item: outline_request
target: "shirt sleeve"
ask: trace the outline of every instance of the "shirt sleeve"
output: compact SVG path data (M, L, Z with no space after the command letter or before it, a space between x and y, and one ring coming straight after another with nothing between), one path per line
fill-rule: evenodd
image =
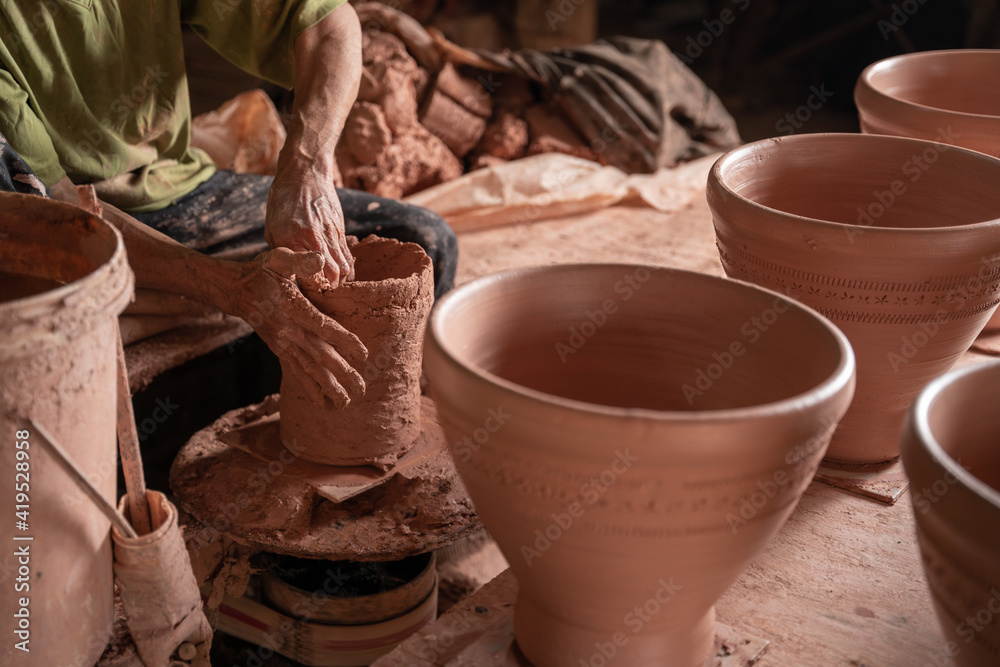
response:
M29 105L27 93L15 80L7 69L0 67L0 132L7 140L9 144L31 168L45 185L51 186L66 176L54 146L42 122Z
M347 0L181 0L181 18L198 35L225 58L245 71L287 88L291 88L294 80L294 41L302 31L323 19Z

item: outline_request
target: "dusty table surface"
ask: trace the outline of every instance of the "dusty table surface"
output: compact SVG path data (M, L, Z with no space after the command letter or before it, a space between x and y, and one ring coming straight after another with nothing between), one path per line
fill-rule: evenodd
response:
M717 604L717 619L740 632L771 640L760 665L791 666L916 667L947 664L943 636L933 611L917 547L909 490L892 507L814 482L781 532ZM504 269L539 264L586 262L648 263L724 275L716 250L711 215L701 191L683 210L670 215L643 208L616 207L582 216L461 234L458 284ZM970 352L960 361L962 365L990 357Z

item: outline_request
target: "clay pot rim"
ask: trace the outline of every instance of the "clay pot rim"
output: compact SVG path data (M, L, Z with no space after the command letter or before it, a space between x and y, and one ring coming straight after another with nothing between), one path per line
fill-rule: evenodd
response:
M857 104L860 96L870 94L881 102L930 115L945 115L960 119L993 121L1000 122L1000 114L982 114L953 110L946 107L937 107L915 102L886 93L871 80L888 69L899 66L900 62L916 66L918 61L939 58L943 60L953 57L961 58L970 55L992 55L996 57L1000 67L1000 50L982 49L951 49L908 53L890 57L868 65L861 74L855 87L855 100ZM859 104L859 108L865 105Z
M982 373L994 375L1000 374L1000 359L968 366L942 374L927 384L914 401L908 416L909 426L917 445L935 466L955 476L963 486L986 502L995 507L1000 508L1000 490L994 489L967 470L946 452L934 434L929 422L928 416L937 398L950 387L963 381L967 376Z
M8 301L0 302L0 314L28 309L37 313L36 309L57 306L68 300L72 301L73 295L94 289L94 293L101 293L100 285L104 283L107 275L117 270L121 264L125 264L125 269L131 274L131 268L127 265L126 251L121 233L114 225L83 209L61 201L41 198L34 195L8 192L0 192L0 204L6 209L9 204L23 209L25 204L36 204L35 200L43 201L45 206L51 206L67 218L89 218L89 224L95 224L112 232L115 242L115 247L107 258L94 269L77 279L58 287L25 297ZM118 302L125 291L129 293L129 303L134 299L134 280L124 281L122 293L112 295L107 299L108 303Z
M571 263L514 268L477 278L456 288L440 299L432 311L428 327L427 343L434 346L437 355L460 373L476 381L485 382L515 397L545 404L552 408L599 417L618 419L636 417L666 423L736 422L750 419L779 418L821 408L854 382L856 373L856 357L846 335L829 319L813 309L780 293L749 282L664 266L622 263ZM463 300L473 300L483 290L499 282L527 279L537 280L554 271L572 271L602 269L635 270L641 267L651 271L692 276L696 279L724 284L782 299L801 315L817 319L831 335L840 352L840 360L831 375L807 391L781 400L744 407L713 410L655 410L647 408L628 408L600 405L554 395L517 384L459 359L443 341L442 322Z
M764 139L744 144L720 156L710 170L708 178L708 194L710 202L714 191L720 191L726 197L732 198L741 205L755 211L793 223L814 225L832 230L864 230L865 234L881 234L895 237L902 235L921 236L930 234L951 236L964 231L977 231L991 227L1000 227L1000 206L996 218L960 225L929 227L891 227L845 223L803 216L767 206L738 193L724 178L723 171L733 168L737 162L747 161L747 156L767 147L775 147L785 143L806 144L833 141L849 141L874 143L906 143L920 150L930 147L945 146L947 151L962 154L968 159L984 161L1000 170L1000 160L987 154L958 146L921 139L889 135L850 133L812 133Z
M428 267L432 267L432 261L419 244L411 241L402 241L389 237L383 237L372 234L358 240L354 235L347 238L355 240L348 244L353 253L355 247L364 246L390 246L394 247L413 246L413 248L401 249L401 252L420 253L419 266L412 274L402 277L392 277L375 280L351 280L333 289L355 286L360 289L369 289L374 285L393 285L396 289L415 276L420 276L426 271Z

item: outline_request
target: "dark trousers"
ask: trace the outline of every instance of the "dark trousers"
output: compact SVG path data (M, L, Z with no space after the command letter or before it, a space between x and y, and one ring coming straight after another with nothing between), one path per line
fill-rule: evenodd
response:
M196 189L165 208L152 212L130 214L140 221L191 248L222 258L246 259L267 249L264 239L264 224L267 198L273 177L238 173L222 170ZM346 234L362 238L371 234L421 245L433 262L435 283L435 296L439 297L453 288L457 262L457 242L454 232L440 216L420 207L354 190L337 188L337 192L344 213Z

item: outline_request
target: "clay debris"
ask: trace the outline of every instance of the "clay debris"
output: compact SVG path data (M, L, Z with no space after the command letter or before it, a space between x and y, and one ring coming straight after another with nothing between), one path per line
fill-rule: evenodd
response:
M628 173L649 171L699 157L699 140L716 147L739 144L735 125L715 96L660 43L596 44L590 50L579 48L580 63L599 56L626 72L648 61L657 73L635 83L630 94L616 102L645 111L646 123L612 123L616 133L634 132L636 137L610 136L604 126L574 106L580 96L588 100L591 73L569 93L562 90L558 73L569 66L564 53L487 54L479 51L475 56L486 68L443 61L449 51L439 36L432 36L411 17L379 3L361 3L356 6L363 25L363 73L358 98L349 114L336 155L344 186L392 198L404 197L477 169L541 153L557 152L619 167ZM674 115L691 118L691 131L670 125ZM648 94L653 100L637 101L635 97Z

